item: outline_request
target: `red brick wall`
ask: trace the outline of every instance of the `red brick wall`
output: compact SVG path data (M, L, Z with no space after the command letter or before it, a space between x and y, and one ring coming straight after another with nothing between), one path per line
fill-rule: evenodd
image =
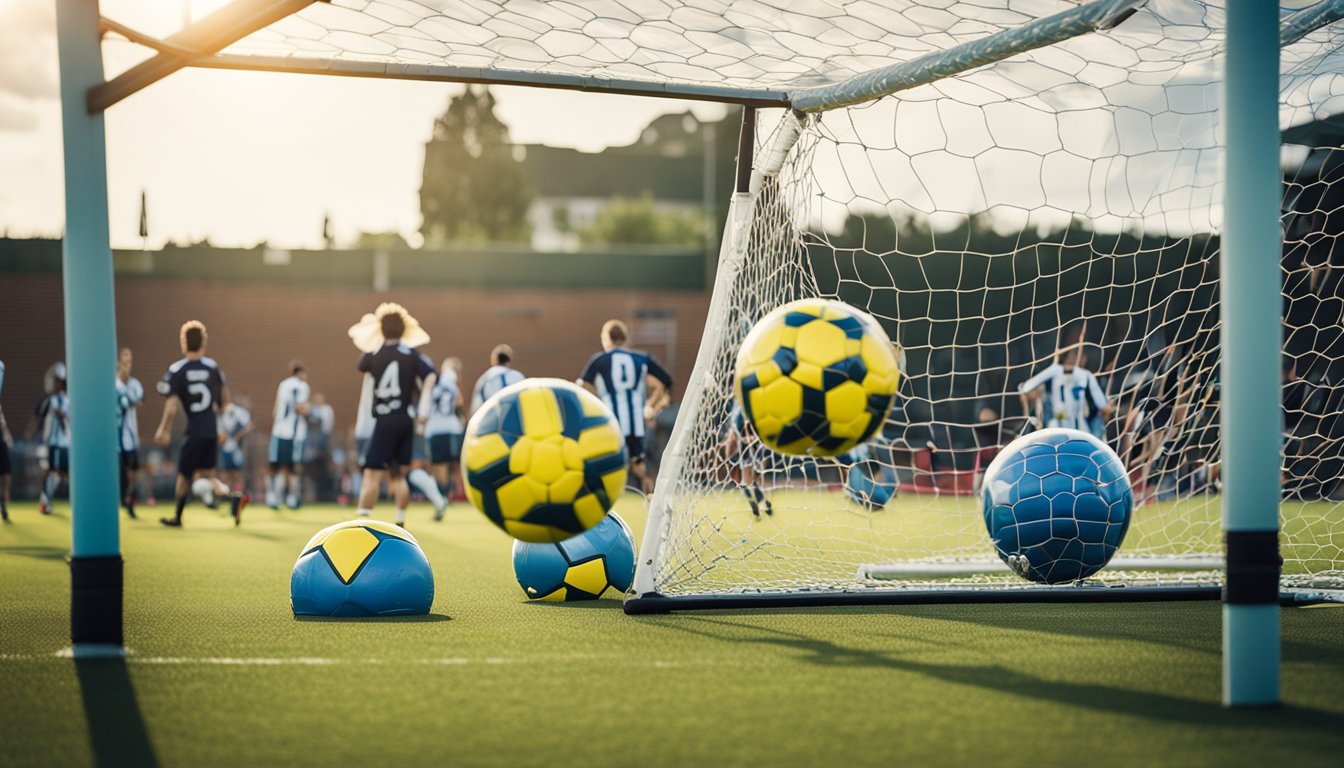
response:
M140 416L141 440L150 440L162 406L152 387L169 363L181 357L176 334L182 322L197 318L209 327L208 353L221 364L234 394L250 396L258 431L268 431L275 387L288 373L288 360L297 357L307 365L314 392L324 392L336 411L338 436L352 428L360 382L354 366L359 355L345 334L348 327L385 300L403 303L430 333L433 341L423 349L438 364L449 354L462 358L468 388L488 365L489 350L503 341L515 348L515 366L528 375L575 379L589 356L599 349L598 334L603 321L615 317L632 320L636 310L667 310L676 314L676 355L665 361L661 346L652 349L677 379L678 396L691 370L703 327L709 296L700 293L614 290L567 293L533 290L499 292L461 289L392 290L386 293L346 289L300 290L239 283L126 278L117 282L118 344L133 348L136 374L150 392ZM64 355L63 306L59 274L0 274L0 358L7 366L1 402L13 430L21 433L42 393L42 372Z

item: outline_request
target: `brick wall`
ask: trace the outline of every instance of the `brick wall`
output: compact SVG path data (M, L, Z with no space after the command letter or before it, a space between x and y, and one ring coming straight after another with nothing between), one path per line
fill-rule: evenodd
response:
M348 288L304 289L182 279L119 278L117 282L117 324L119 344L133 348L136 374L150 392L140 416L141 440L150 441L163 407L152 387L169 363L181 357L176 335L181 322L195 318L208 325L208 353L221 364L234 394L250 396L258 431L268 431L275 387L288 373L288 361L297 356L308 366L313 392L324 392L336 411L338 436L351 429L358 396L357 352L345 334L348 327L383 301L399 301L416 316L434 340L423 349L438 364L449 354L462 358L468 387L487 366L489 350L500 341L514 346L516 367L531 376L577 377L589 356L599 349L600 324L613 316L631 322L637 310L669 312L676 322L675 354L667 360L660 344L652 349L677 379L678 397L691 370L702 331L709 296L698 292L611 290L568 292L537 290L487 291L476 289L397 289L384 293ZM0 356L7 368L1 402L13 430L21 433L42 393L42 372L64 355L62 294L59 274L0 274Z

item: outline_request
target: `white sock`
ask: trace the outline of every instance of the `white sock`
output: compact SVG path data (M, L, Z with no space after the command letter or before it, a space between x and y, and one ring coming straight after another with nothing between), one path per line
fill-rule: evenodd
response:
M362 517L371 517L372 509L362 508L358 508L357 511L357 516Z
M405 522L407 518L407 508L398 508L396 512L396 523L401 524Z
M409 483L428 498L436 509L442 509L447 503L438 488L435 479L422 469L411 470L407 477Z
M300 493L300 477L295 473L288 478L288 495L286 499L287 506L297 507L301 498Z

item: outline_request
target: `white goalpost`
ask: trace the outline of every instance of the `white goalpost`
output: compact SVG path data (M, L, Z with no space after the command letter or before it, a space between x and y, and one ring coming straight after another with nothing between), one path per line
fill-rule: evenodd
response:
M112 410L96 408L105 338L80 336L93 326L112 330L111 287L72 268L78 257L110 272L100 113L178 68L201 67L519 85L730 102L745 107L739 165L704 336L657 483L628 613L731 606L950 601L1147 600L1225 598L1229 704L1276 701L1279 598L1338 599L1344 592L1342 489L1344 428L1327 417L1344 391L1344 353L1321 306L1337 298L1327 255L1333 236L1333 164L1311 152L1285 198L1278 163L1279 130L1336 113L1344 0L1325 0L1294 12L1263 4L1157 0L1011 0L778 4L749 0L671 4L646 0L555 3L364 0L240 0L164 40L99 17L96 0L59 0L67 169L66 299L75 431L111 434ZM753 459L775 514L756 521L746 509L733 461L722 449L735 349L754 321L785 301L812 296L838 298L872 313L902 349L899 403L862 463L891 482L897 497L883 505L855 503L844 489L855 462L776 457ZM1103 381L1111 406L1105 436L1128 463L1141 500L1119 560L1087 584L1040 588L1020 582L994 558L976 499L977 475L995 449L1032 423L1016 388L1067 346L1080 350ZM115 507L85 506L89 498L115 499L115 455L75 447L75 643L120 645L120 564ZM84 557L116 564L116 590L79 598ZM97 53L102 39L150 54L105 82Z

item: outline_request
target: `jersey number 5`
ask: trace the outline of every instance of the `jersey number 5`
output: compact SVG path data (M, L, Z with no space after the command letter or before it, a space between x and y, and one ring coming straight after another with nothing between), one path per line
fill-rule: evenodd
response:
M212 402L212 396L209 388L206 384L197 382L188 385L187 390L193 397L193 401L187 405L189 411L195 413L203 412L211 406Z

